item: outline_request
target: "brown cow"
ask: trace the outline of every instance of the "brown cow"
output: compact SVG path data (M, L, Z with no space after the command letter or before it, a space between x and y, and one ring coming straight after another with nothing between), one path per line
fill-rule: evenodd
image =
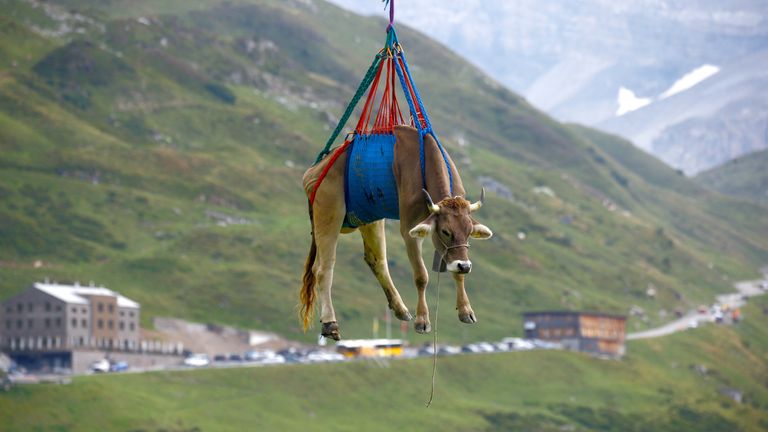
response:
M492 236L490 229L474 220L469 214L481 207L483 199L473 204L463 198L465 192L456 167L449 158L455 196L451 197L448 170L435 140L428 134L424 140L426 185L422 185L419 151L419 138L417 130L408 126L396 126L393 170L397 186L400 216L400 231L405 243L418 293L418 301L414 328L419 333L428 333L431 329L425 292L428 281L428 273L422 258L422 242L430 233L435 248L444 258L447 270L451 272L457 288L457 307L459 319L465 323L475 323L476 319L464 288L464 276L472 269L468 256L469 238L486 239ZM344 182L346 154L342 154L333 165L317 190L314 203L309 210L312 227L312 244L306 262L302 288L300 292L302 322L306 331L312 316L317 284L320 297L320 310L323 336L340 339L339 328L332 303L331 290L338 235L355 229L341 229L345 215ZM359 227L363 239L366 261L384 290L390 308L398 319L408 322L412 317L391 279L386 259L385 228L383 219ZM310 195L321 172L331 157L326 157L304 173L303 182L305 191ZM434 204L431 197L440 198L439 202Z

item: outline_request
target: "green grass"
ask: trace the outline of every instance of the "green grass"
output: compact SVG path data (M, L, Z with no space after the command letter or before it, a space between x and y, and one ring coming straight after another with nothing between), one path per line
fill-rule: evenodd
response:
M6 430L218 430L401 430L556 430L568 424L577 431L621 430L632 431L726 430L762 430L767 426L768 392L765 386L768 355L768 317L762 313L765 301L745 309L746 320L733 327L707 326L661 339L631 342L625 360L601 360L577 353L540 351L439 358L433 407L425 408L430 386L431 359L377 362L363 361L346 364L310 365L176 372L159 372L136 375L77 377L70 386L45 385L17 387L7 394L0 394L0 410ZM723 387L734 387L744 392L744 403L738 405L718 392ZM696 372L695 365L705 365L707 373Z
M765 167L768 162L768 150L761 150L740 157L724 164L701 173L694 177L696 182L710 188L732 196L744 198L764 204L768 204L768 176L765 171Z

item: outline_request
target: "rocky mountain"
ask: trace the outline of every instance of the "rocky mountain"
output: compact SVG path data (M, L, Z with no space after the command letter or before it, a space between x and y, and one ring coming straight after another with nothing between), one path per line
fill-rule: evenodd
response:
M744 153L766 147L763 94L768 66L768 3L761 0L746 0L726 3L708 0L685 1L637 0L618 3L603 0L539 2L531 1L510 2L469 0L448 3L431 0L401 6L397 10L397 18L423 30L462 54L506 85L522 94L535 106L562 120L590 125L620 134L672 166L690 174L719 164ZM675 86L705 65L720 71L701 83L714 80L725 88L719 93L684 95L690 92ZM373 2L335 1L353 10L381 13L381 7ZM669 94L675 87L679 93Z

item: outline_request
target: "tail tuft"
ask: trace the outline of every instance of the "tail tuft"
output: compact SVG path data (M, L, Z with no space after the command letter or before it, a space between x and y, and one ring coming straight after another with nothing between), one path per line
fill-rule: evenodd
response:
M300 303L300 317L302 321L304 331L307 331L313 319L314 313L313 305L316 297L315 284L316 280L313 270L314 263L316 258L317 248L314 233L313 212L310 204L309 211L309 215L312 226L312 239L310 249L305 263L302 288L299 293Z

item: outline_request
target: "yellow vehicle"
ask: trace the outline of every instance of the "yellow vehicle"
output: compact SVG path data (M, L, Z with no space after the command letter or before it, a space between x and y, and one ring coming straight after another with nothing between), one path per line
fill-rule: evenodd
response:
M345 340L337 343L336 347L338 352L349 358L360 357L395 357L403 355L403 341L399 339L358 339L356 340Z

